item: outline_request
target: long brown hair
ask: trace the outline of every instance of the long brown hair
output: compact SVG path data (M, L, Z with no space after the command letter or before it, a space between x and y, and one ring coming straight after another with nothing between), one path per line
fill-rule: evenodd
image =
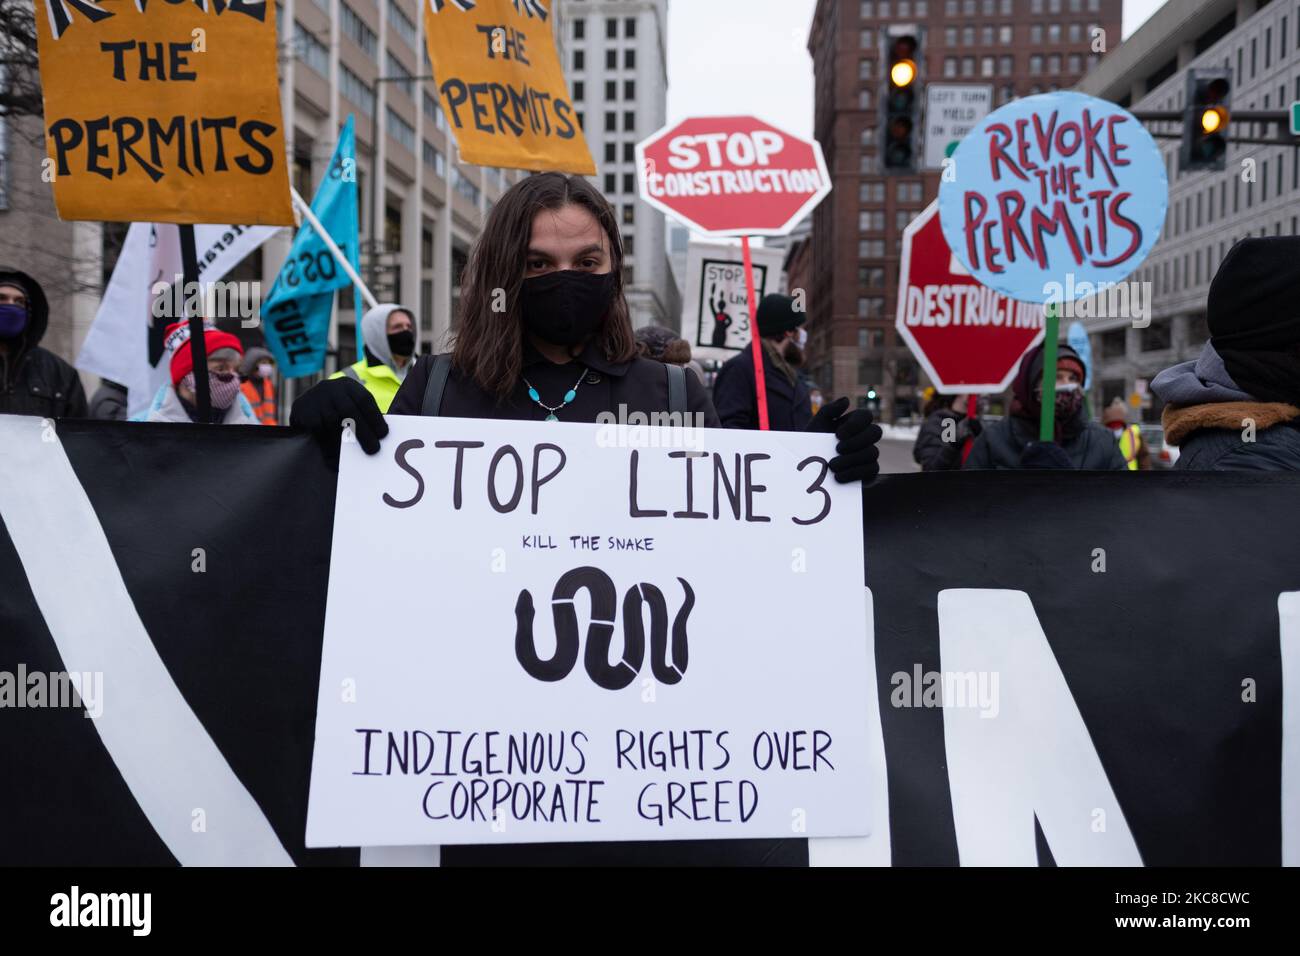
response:
M459 326L453 348L453 363L457 370L502 402L511 394L521 376L524 337L519 293L527 271L527 256L534 216L542 210L557 210L571 203L585 208L596 218L608 237L615 293L604 322L593 340L609 362L629 361L637 353L623 286L623 247L612 206L584 177L553 172L530 175L506 191L489 214L483 231L472 249L462 277ZM504 290L505 312L493 311L502 299L497 290Z

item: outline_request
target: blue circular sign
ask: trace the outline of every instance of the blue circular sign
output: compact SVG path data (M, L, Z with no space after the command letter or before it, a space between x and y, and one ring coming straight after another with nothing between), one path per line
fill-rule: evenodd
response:
M1143 262L1157 240L1166 215L1168 187L1164 161L1152 137L1135 117L1114 103L1074 92L1056 92L1018 99L993 112L963 138L943 176L938 197L943 234L956 258L983 284L1018 300L1039 303L1073 301L1126 278Z

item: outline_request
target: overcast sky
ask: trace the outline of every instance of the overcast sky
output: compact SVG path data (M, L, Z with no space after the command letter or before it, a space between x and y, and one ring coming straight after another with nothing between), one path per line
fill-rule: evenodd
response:
M797 135L811 136L813 120L812 63L805 46L816 0L670 0L668 32L668 122L694 115L756 114ZM1125 0L1123 30L1126 37L1162 5L1162 0Z

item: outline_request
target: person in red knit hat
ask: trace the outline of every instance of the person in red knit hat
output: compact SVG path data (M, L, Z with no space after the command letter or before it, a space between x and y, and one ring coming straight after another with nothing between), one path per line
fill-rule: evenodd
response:
M259 425L259 421L240 389L239 364L243 354L243 348L237 337L212 327L206 327L204 332L211 411L207 419L200 418L197 406L194 363L188 323L178 321L167 328L164 342L170 361L171 386L161 389L145 419L150 422L205 422L211 424L240 424Z

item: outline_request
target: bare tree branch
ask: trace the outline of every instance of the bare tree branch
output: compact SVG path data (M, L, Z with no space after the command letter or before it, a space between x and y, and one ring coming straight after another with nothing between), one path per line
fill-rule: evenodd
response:
M43 108L37 57L37 34L34 16L35 8L31 0L0 0L0 67L4 74L4 81L0 83L0 117L42 116Z

